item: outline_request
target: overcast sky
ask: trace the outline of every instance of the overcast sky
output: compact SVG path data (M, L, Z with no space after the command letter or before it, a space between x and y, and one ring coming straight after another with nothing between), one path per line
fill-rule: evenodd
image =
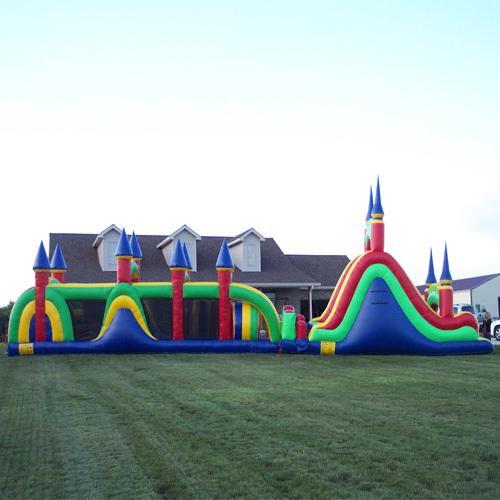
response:
M151 1L19 1L1 0L0 5L0 146L2 227L0 305L5 305L34 284L33 263L41 240L48 250L49 232L98 233L111 224L141 234L169 235L185 223L200 235L232 236L253 227L265 237L273 237L285 253L359 255L363 250L363 233L370 188L380 179L386 228L386 249L401 263L416 286L425 282L431 246L438 279L447 241L451 275L456 279L500 272L500 1L423 0Z

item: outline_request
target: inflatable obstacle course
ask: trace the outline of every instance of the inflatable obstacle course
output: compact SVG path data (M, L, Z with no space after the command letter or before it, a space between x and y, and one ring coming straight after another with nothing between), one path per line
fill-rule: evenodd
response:
M215 267L218 274L218 282L198 283L191 281L192 268L186 246L177 240L170 263L171 283L141 283L142 253L135 234L129 238L123 229L116 250L117 282L110 284L65 284L66 263L58 244L50 262L41 242L34 264L35 286L23 293L13 307L9 324L8 355L83 353L118 353L235 352L313 354L395 354L436 355L492 353L492 343L479 337L476 319L470 312L453 316L453 290L446 246L440 282L435 279L432 252L423 298L396 260L384 250L384 214L378 181L374 199L370 189L369 208L365 223L364 252L350 262L344 271L322 315L308 322L290 306L285 306L280 316L267 296L253 287L232 282L234 267L227 241L223 241Z

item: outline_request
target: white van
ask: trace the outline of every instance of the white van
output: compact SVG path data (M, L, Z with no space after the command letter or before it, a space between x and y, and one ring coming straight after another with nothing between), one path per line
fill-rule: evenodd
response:
M481 331L482 326L484 319L484 311L481 313L477 312L473 306L468 304L462 303L458 303L453 305L453 309L454 315L456 315L463 312L467 312L472 313L475 317L478 324L479 331Z
M454 315L456 315L463 312L469 312L473 314L476 318L476 312L473 306L468 304L459 303L457 304L453 304L453 311Z

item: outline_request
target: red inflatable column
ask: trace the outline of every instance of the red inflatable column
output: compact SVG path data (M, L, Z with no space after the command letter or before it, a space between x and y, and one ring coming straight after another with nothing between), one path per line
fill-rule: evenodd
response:
M299 339L303 339L307 338L307 325L305 321L305 317L302 315L297 315L296 320L296 338Z
M439 307L440 315L445 318L454 318L453 305L453 297L452 278L450 273L448 259L447 246L445 243L445 249L442 274L440 278L439 299Z
M173 307L173 340L183 340L183 287L185 280L185 269L177 269L171 268L172 279Z
M439 305L440 315L444 318L454 318L453 307L453 289L450 284L444 285L442 281L439 291Z
M218 272L219 294L219 340L231 340L233 327L232 314L232 309L230 297L230 286L234 267L233 263L226 240L224 240L222 245L216 265L216 268Z
M52 274L51 272L52 278L53 278L60 282L62 284L66 283L65 282L65 271L59 270L52 270Z
M131 256L116 256L117 262L117 283L131 283Z
M373 206L371 216L372 216L371 223L371 238L370 240L371 250L376 251L384 251L385 228L383 219L384 213L381 203L380 190L380 186L377 179L377 187L374 205Z
M46 287L49 282L49 270L44 271L36 271L35 280L35 338L37 342L44 341L46 340L46 322L45 293Z
M46 341L46 309L45 305L46 293L46 288L49 283L50 265L43 243L41 242L35 261L33 268L35 272L35 342Z
M131 267L132 251L125 229L123 229L116 249L115 256L117 260L117 283L131 283Z
M231 278L232 270L217 268L218 273L219 293L219 320L220 324L219 335L220 340L230 340L232 337L232 317L231 302L229 298L229 290L231 282Z
M185 276L187 268L185 257L180 240L177 240L176 246L174 250L170 265L172 284L172 296L173 318L173 340L183 340L184 336L183 323L184 310L183 291L185 280Z

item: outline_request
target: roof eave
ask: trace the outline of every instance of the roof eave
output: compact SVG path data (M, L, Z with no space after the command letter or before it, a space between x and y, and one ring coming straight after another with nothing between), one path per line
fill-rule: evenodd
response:
M228 246L231 247L240 243L242 243L245 238L250 234L254 234L259 240L261 242L265 241L265 238L257 231L253 228L251 228L240 235L236 237L237 238L228 243Z
M291 283L263 282L259 283L249 282L239 282L237 283L258 288L286 288L315 287L320 285L320 283Z
M98 234L92 245L92 247L97 248L100 244L106 234L112 230L116 231L121 235L122 232L116 225L112 224Z
M173 241L173 240L174 239L169 236L160 242L156 247L157 249L161 249L166 246Z

